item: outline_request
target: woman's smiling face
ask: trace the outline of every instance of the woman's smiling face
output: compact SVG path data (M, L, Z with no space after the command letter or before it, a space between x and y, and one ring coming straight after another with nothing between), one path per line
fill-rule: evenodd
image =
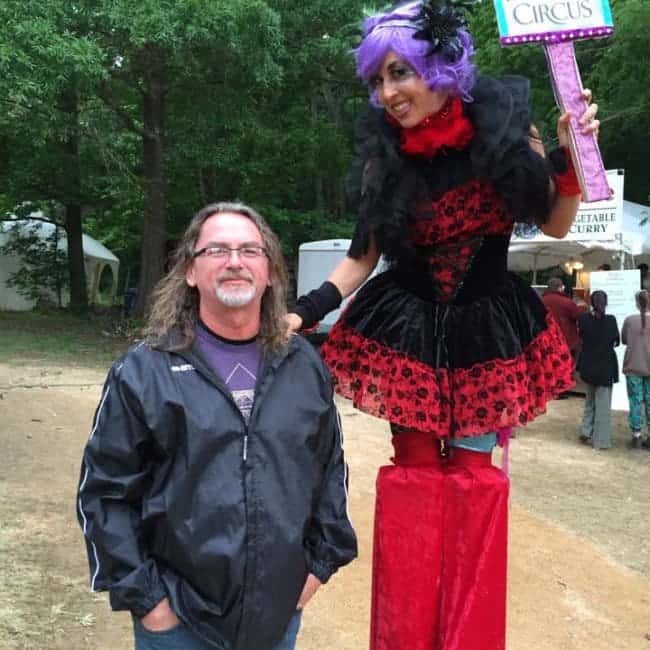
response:
M409 63L393 52L389 52L384 59L378 73L372 76L369 83L379 102L389 114L404 128L411 128L417 125L427 117L436 113L445 105L448 97L447 92L431 91L426 84Z

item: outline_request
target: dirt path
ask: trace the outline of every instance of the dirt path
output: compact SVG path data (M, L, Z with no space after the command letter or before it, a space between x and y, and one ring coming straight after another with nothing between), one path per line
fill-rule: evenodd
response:
M623 449L624 420L616 417L617 448L601 454L574 443L575 427L582 403L578 398L554 403L548 415L518 435L511 448L513 503L511 515L509 650L650 650L650 454ZM74 501L81 455L105 373L80 369L0 366L0 648L14 649L106 650L132 647L128 615L110 613L105 594L89 594L85 552L76 519ZM334 578L306 611L298 650L361 650L367 646L371 536L375 469L386 461L391 452L384 423L362 415L342 401L347 456L351 469L351 512L360 540L361 558Z

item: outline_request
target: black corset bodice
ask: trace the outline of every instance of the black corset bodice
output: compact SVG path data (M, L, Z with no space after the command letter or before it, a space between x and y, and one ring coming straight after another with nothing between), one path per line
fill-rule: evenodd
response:
M408 236L415 252L414 257L398 261L392 268L399 283L424 299L439 302L466 303L486 295L496 294L507 281L507 253L512 225L502 200L490 182L473 180L446 192L436 200L418 204L408 222Z
M457 244L442 244L436 247L417 247L417 259L414 264L395 265L392 270L398 283L405 289L414 293L424 300L445 303L466 304L482 297L499 294L507 283L508 276L507 265L508 236L500 235L485 235Z

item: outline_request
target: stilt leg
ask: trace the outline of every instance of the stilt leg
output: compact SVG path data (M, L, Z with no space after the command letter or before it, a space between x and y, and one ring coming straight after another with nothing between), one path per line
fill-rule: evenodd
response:
M442 535L441 522L441 501L445 478L438 458L435 466L387 466L380 469L377 481L373 558L373 575L370 649L375 650L432 650L437 648L438 620L440 605L440 584Z
M507 536L509 482L504 473L491 464L491 454L454 448L446 471L445 494L443 502L443 542L442 593L440 623L440 650L505 650L506 614Z

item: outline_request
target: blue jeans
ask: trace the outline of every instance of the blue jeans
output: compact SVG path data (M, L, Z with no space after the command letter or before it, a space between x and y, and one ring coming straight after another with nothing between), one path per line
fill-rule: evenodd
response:
M275 650L294 650L301 622L302 610L297 610L291 619L287 628L285 635L278 645L277 645Z
M185 626L181 624L167 631L161 632L154 632L146 630L138 620L134 620L135 650L214 650L214 646L210 645L194 634ZM296 611L289 623L284 637L274 650L294 650L301 620L301 611Z
M476 452L491 453L496 444L497 440L496 433L489 432L489 433L473 437L453 438L449 441L450 446L464 449Z

